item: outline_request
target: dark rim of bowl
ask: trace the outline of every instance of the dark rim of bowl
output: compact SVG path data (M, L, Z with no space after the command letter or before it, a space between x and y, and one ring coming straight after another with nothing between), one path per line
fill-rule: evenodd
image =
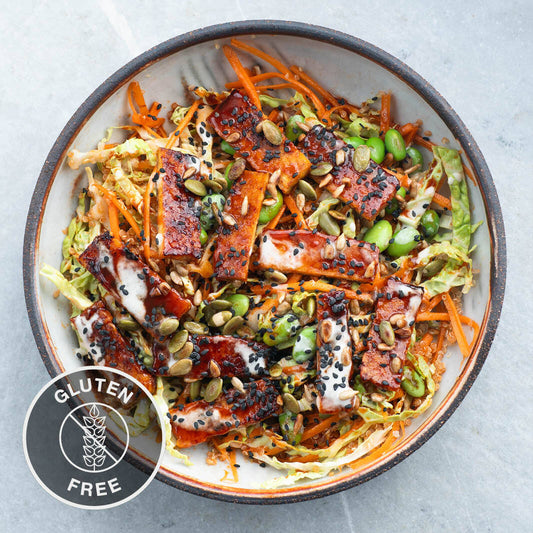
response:
M274 20L249 20L221 24L195 30L168 40L150 49L129 62L106 80L87 98L70 119L56 140L41 170L30 204L24 238L23 273L26 305L34 337L44 363L51 376L56 376L61 372L48 341L39 306L36 267L36 248L42 217L42 206L46 199L58 165L71 141L100 103L137 72L149 64L194 45L213 40L248 34L278 34L308 38L341 47L373 61L388 70L413 88L437 113L459 142L476 173L486 207L488 228L492 246L489 307L474 364L453 401L410 443L382 463L365 473L319 488L305 488L295 493L266 498L219 491L207 489L172 479L164 474L158 474L158 478L171 485L194 494L229 502L257 504L291 503L330 495L362 483L388 470L407 457L435 434L460 404L478 375L490 349L499 320L504 295L506 272L506 249L504 225L496 189L483 155L466 126L445 99L422 77L401 61L383 50L365 41L338 31L306 23Z

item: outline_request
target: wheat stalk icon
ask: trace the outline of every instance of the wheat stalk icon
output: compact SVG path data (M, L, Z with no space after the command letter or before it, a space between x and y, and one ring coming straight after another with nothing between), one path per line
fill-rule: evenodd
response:
M83 416L84 423L83 448L83 458L86 466L95 471L97 468L102 466L105 460L106 447L104 444L105 438L105 416L99 416L100 413L96 405L92 405L88 416Z

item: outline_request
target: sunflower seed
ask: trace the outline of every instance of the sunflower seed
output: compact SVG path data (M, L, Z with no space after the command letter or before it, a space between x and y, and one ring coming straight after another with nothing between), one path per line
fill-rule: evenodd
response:
M281 173L281 171L280 169L276 169L271 175L269 179L269 183L274 185L275 186L278 184Z
M221 378L217 377L209 381L205 389L203 394L204 400L208 402L212 402L216 400L219 396L222 391L223 381Z
M339 395L339 399L342 401L349 400L357 396L357 391L356 391L352 389L342 391Z
M400 371L401 367L401 361L399 357L393 357L390 364L391 370L392 372L397 373Z
M376 267L375 262L371 262L366 269L364 274L363 277L368 278L373 278L375 274L375 271Z
M354 151L353 158L353 163L354 167L357 172L364 172L369 165L370 161L371 152L369 146L362 144L357 147Z
M313 176L318 176L316 177L324 176L330 173L334 166L327 162L321 162L316 165L316 167L310 170L310 174Z
M274 205L277 201L277 199L275 198L265 198L262 203L265 206L269 206Z
M183 180L185 180L189 178L196 173L196 168L194 167L188 167L185 171L182 177Z
M184 183L185 188L194 194L198 196L206 196L207 192L206 186L201 182L197 180L193 179L187 179Z
M338 150L337 150L335 154L335 158L336 166L338 166L342 165L345 161L345 154L344 150L340 149Z
M220 377L221 371L220 373L220 368L216 361L212 360L209 363L209 372L212 377Z
M390 321L391 325L400 328L406 327L407 323L405 315L401 313L397 313L397 314L392 315L389 320Z
M281 132L277 126L273 122L269 120L264 120L263 122L262 131L266 139L272 144L276 146L280 145L283 140L283 136Z
M324 246L323 251L323 255L324 259L329 260L330 260L334 259L336 255L336 251L334 246L328 243Z
M303 193L298 193L296 196L296 204L297 208L302 212L305 206L305 197Z
M230 144L236 142L240 139L241 136L239 132L234 132L227 136L225 140Z
M195 293L193 299L193 303L195 306L199 306L201 304L202 300L202 292L199 288Z
M234 316L225 324L222 333L225 335L231 335L237 331L241 326L243 326L245 321L243 317L239 316Z
M241 158L237 158L230 169L228 173L228 178L233 181L240 177L243 173L245 169L246 165L245 159Z
M173 376L183 376L187 374L191 371L193 364L191 359L186 358L178 361L169 369L169 374Z
M402 327L404 328L400 328L395 331L396 336L400 338L406 338L410 337L411 333L410 329L407 327Z
M375 402L377 403L382 402L385 398L382 394L374 392L370 395L370 399Z
M242 216L246 216L248 212L249 204L248 196L246 195L243 200L241 206L241 214Z
M300 412L296 417L293 428L293 430L295 434L299 433L303 426L303 416Z
M320 182L319 184L319 188L323 188L327 186L331 181L333 178L333 176L332 175L328 173Z
M261 122L259 122L255 128L256 133L260 133L262 131L263 127L263 123Z
M382 340L389 346L393 346L395 342L395 335L394 331L390 322L386 320L382 320L379 325L379 333Z
M341 234L338 238L335 244L337 250L340 251L344 250L346 246L346 236L343 234Z
M295 414L299 413L300 409L298 401L292 394L288 393L284 393L282 397L283 399L284 406L290 411Z
M360 340L360 336L358 330L355 328L354 327L351 331L352 340L354 345L356 345L358 344Z
M343 351L342 352L341 361L342 365L347 366L348 366L352 363L352 359L351 348L345 347Z
M231 214L227 213L223 213L222 216L222 221L225 225L230 226L232 227L236 225L237 223L235 219Z
M301 192L305 195L305 197L313 201L317 199L317 195L315 190L313 186L306 181L304 180L300 180L298 184L298 187Z
M354 299L351 299L349 305L351 314L359 314L360 312L360 306L358 300Z
M381 343L377 345L377 349L381 351L391 351L393 348L393 346L390 346L384 343Z
M182 349L188 339L188 332L184 330L181 330L172 337L168 344L168 348L170 353L175 353Z
M170 317L162 320L160 324L158 329L160 334L164 336L170 335L176 331L179 326L179 320L175 318L170 318Z
M245 391L243 383L238 377L235 376L231 378L231 382L235 389L239 391L241 394L245 394Z
M342 213L340 211L334 210L330 210L329 213L332 217L338 220L344 221L347 217Z
M331 323L328 319L327 321L322 321L319 326L319 333L321 338L324 343L327 343L331 341L333 332L333 328Z
M332 195L332 197L337 198L341 195L344 190L346 184L343 184L338 187L331 193Z

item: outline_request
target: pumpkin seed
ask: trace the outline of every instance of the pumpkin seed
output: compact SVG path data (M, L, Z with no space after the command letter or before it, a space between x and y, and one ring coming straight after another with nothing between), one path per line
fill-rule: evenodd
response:
M266 139L272 144L277 146L281 144L283 140L283 136L281 132L277 126L273 122L269 120L264 120L263 122L262 131Z
M394 331L390 322L386 320L382 320L379 325L379 333L382 340L389 346L393 346L395 342L395 335Z
M174 354L174 358L177 360L180 360L188 358L194 350L194 346L192 342L188 341L187 341L181 349Z
M162 320L159 326L159 333L164 336L170 335L176 331L179 326L179 319L169 317Z
M149 355L145 355L143 359L143 364L148 367L152 367L153 363L153 356Z
M195 400L199 398L200 397L201 385L201 381L199 380L194 382L193 381L190 385L189 394L191 400Z
M139 325L136 321L129 317L122 317L118 322L118 327L126 331L134 331L138 329Z
M193 364L191 359L185 358L187 359L182 359L176 362L169 370L169 374L173 376L183 376L187 374L191 371Z
M232 317L232 315L231 311L221 311L216 313L212 316L212 317L210 321L213 326L216 327L220 327L227 323Z
M371 154L370 147L365 144L359 146L354 150L353 159L353 163L354 167L357 172L364 172L368 166L370 162L370 158Z
M183 328L192 334L206 334L208 331L207 327L203 325L196 322L190 321L188 321L183 324Z
M321 162L316 165L316 167L311 169L309 173L313 176L324 176L332 171L333 167L334 166L327 162Z
M201 181L193 179L187 179L184 183L185 188L194 194L202 197L207 194L207 190L205 185Z
M305 195L305 197L313 201L317 199L317 195L315 190L313 186L306 181L304 180L300 180L298 184L298 187L301 192Z
M242 158L237 158L230 169L228 174L228 178L233 181L240 177L244 171L245 169L246 163L244 159Z
M228 309L232 307L232 303L230 301L222 299L217 299L219 300L214 300L208 304L209 308L215 311L220 311Z
M298 401L292 394L288 393L284 393L282 397L283 399L284 406L290 411L295 414L299 413L300 409Z
M214 402L218 397L222 391L223 381L221 378L217 377L210 380L205 389L203 395L205 401L210 402Z
M206 180L202 182L197 182L200 183L200 184L210 188L213 192L218 193L220 193L224 188L222 184L217 181L211 180ZM195 194L199 195L200 196L204 196L206 195L199 194L195 192ZM189 180L192 181L196 181L194 180Z
M184 346L188 339L188 332L185 330L181 330L172 337L168 344L168 348L170 353L174 353L180 350Z
M269 373L271 377L279 377L282 373L282 366L276 363L269 369Z
M225 335L230 335L234 333L242 326L243 326L245 321L243 317L239 316L234 316L225 324L222 333Z
M319 224L324 231L330 235L337 236L341 234L340 228L337 222L327 213L322 213L319 218Z
M275 270L271 272L268 272L270 271L265 272L265 277L266 277L271 280L279 283L283 283L287 282L287 276L281 272Z
M316 302L314 297L310 297L307 299L306 306L306 310L307 314L309 317L313 317L316 310Z

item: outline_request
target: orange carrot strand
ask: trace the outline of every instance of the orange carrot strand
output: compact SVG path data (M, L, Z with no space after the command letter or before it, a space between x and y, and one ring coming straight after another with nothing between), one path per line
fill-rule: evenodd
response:
M229 45L225 45L222 47L225 55L240 81L242 82L244 88L250 99L252 104L256 106L259 111L261 108L261 103L257 92L254 85L239 59L235 51Z

